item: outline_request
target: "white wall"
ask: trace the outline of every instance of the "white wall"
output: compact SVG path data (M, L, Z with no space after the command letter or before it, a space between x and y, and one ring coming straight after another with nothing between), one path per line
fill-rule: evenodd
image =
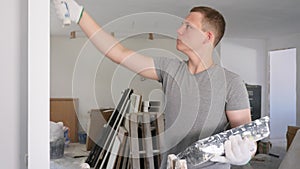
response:
M0 101L1 113L1 120L0 124L1 132L0 151L1 149L0 159L2 168L21 169L25 169L25 155L27 152L27 1L21 0L10 0L5 3L5 5L0 12L1 20L4 22L0 28L1 37L0 46L1 59L0 64L0 75L1 79L0 90L1 96Z
M300 126L300 110L299 112L300 106L299 108L300 102L300 72L300 66L299 68L300 62L300 34L293 34L295 35L291 35L282 37L278 37L271 39L268 40L267 44L267 48L269 51L272 50L288 48L292 48L295 47L297 51L296 64L297 73L296 74L296 86L297 94L296 103L297 107L296 116L296 125Z
M68 37L51 37L51 64L50 90L51 92L51 97L74 97L79 98L79 108L78 117L83 129L86 129L89 116L87 112L91 109L106 107L115 107L121 95L121 91L128 87L136 89L136 93L142 94L144 100L152 100L161 99L162 97L161 85L157 82L149 79L145 80L139 76L122 67L115 64L103 56L86 38L69 39ZM175 57L174 54L183 58L183 56L176 51L175 45L176 41L169 39L159 39L149 40L145 38L129 38L122 41L122 44L129 48L147 55L154 56L166 56Z
M266 41L261 39L238 39L226 38L222 40L221 49L221 62L224 67L240 75L245 82L249 84L258 85L262 85L262 106L261 108L262 116L269 115L267 108L268 102L266 95L266 64L267 56L266 45Z

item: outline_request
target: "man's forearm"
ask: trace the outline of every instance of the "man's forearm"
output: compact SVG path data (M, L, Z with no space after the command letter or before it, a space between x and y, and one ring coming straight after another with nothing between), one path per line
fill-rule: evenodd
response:
M82 16L79 22L80 27L83 31L96 47L100 51L106 56L114 62L120 64L133 71L147 78L158 80L156 72L154 68L154 62L152 58L140 54L126 48L121 45L118 40L105 31L89 16L87 12L83 11Z
M104 31L102 27L101 27L91 18L87 12L83 11L81 19L79 23L79 25L83 31L92 42L97 48L99 50L109 58L113 61L117 63L121 63L122 61L126 56L123 55L130 54L129 50L123 47L119 42L119 41L112 36L108 33Z

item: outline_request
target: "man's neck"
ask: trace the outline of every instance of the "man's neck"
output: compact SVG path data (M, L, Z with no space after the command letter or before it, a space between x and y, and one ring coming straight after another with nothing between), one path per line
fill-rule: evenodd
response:
M191 53L190 55L189 53L188 68L191 74L195 74L199 73L208 69L215 64L214 63L212 56L212 53L211 53L204 55L196 55L195 53Z

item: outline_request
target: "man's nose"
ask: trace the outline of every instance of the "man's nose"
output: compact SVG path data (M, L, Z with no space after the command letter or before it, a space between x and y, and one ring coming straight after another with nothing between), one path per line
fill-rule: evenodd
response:
M180 36L181 35L184 33L184 25L182 25L178 28L177 32Z

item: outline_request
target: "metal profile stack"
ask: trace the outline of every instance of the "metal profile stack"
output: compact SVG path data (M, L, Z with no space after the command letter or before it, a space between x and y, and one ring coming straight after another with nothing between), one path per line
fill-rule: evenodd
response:
M122 94L121 98L118 104L108 122L104 127L103 130L102 134L99 138L97 142L92 149L86 161L90 166L96 168L94 169L105 168L108 162L110 154L110 151L113 145L113 143L117 135L117 133L124 118L130 101L129 100L130 96L133 92L133 90L131 89L126 89Z
M186 160L188 164L195 165L193 166L198 165L203 163L209 160L215 155L223 155L224 153L224 145L225 141L229 139L230 136L235 135L239 135L243 138L247 137L251 140L256 141L260 140L269 136L270 132L268 122L269 124L269 117L267 116L262 118L240 126L214 135L203 139L199 140L187 148L182 152L178 154L177 153L177 158Z

